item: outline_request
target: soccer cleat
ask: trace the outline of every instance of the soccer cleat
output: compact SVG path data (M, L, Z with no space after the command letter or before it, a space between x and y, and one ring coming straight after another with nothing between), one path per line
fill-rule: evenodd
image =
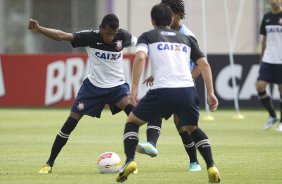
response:
M133 172L133 174L138 174L138 169L136 168Z
M45 164L39 171L38 173L43 174L48 174L52 173L52 168L49 164Z
M278 122L278 118L276 117L270 117L266 123L263 127L264 130L266 130L272 127L276 122L277 120Z
M156 157L158 153L157 149L150 143L148 142L144 143L138 143L138 145L136 147L136 152L143 154L144 154L148 155L152 157Z
M220 178L218 169L214 166L209 168L208 167L208 171L209 183L220 183Z
M280 122L277 127L276 130L276 131L281 132L282 132L282 122Z
M127 163L126 163L121 170L120 170L118 175L116 179L117 182L122 182L126 181L129 175L135 173L133 172L137 171L137 163L135 161L131 161Z
M196 162L192 162L194 163L190 163L190 167L189 171L192 172L196 172L201 171L201 166Z

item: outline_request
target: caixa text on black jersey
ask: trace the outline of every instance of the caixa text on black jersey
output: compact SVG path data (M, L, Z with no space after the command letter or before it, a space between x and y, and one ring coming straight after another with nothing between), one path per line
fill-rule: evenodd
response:
M266 29L267 33L278 32L276 33L281 33L282 31L282 27L280 26L270 26L266 27Z
M99 52L95 52L95 54L98 58L112 60L118 60L122 55L122 53L109 53Z
M188 53L188 50L190 50L186 47L189 47L183 44L167 43L159 43L157 46L158 50L166 50L181 51L187 53Z

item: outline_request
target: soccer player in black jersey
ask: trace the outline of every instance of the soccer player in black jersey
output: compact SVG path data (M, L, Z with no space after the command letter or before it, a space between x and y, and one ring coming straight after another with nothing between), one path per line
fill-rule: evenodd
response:
M117 182L124 182L137 168L137 164L134 159L136 147L138 143L138 135L139 127L148 122L161 118L167 118L176 113L179 118L179 128L189 133L194 141L196 146L207 164L208 177L210 183L219 183L220 179L219 172L215 165L213 160L210 142L206 134L198 127L199 113L199 103L194 86L194 82L190 70L189 63L191 60L196 63L200 70L207 88L207 101L212 111L216 110L218 105L218 101L214 93L212 78L212 73L209 65L194 39L169 28L172 20L173 12L167 5L159 4L153 7L151 11L151 18L154 29L144 33L138 38L137 45L132 74L132 82L130 98L135 106L138 89L138 86L147 55L149 56L154 80L154 84L129 115L126 122L123 136L124 148L126 160L116 179Z
M147 142L143 143L139 142L135 150L140 153L149 155L149 156L153 157L157 156L158 152L156 148L157 143L161 130L161 122L155 120L154 123L147 123ZM173 13L173 21L170 27L172 29L178 31L184 35L194 37L192 38L196 40L195 36L185 25L180 22L185 16L185 5L183 0L162 0L161 3L168 6L172 9ZM195 144L188 132L181 130L178 126L178 119L177 115L174 115L174 119L175 125L181 138L184 148L190 160L189 169L190 172L194 172L201 171L201 167L198 162L196 149ZM200 74L198 67L192 62L190 62L190 70L192 74L192 77L195 81ZM153 75L144 81L148 87L148 85L153 85ZM188 65L188 60L187 63Z
M282 132L282 1L280 0L267 0L271 6L271 12L265 14L262 21L260 32L263 36L262 43L262 57L259 72L259 74L256 85L257 90L259 99L268 112L270 117L266 123L262 128L266 130L272 127L278 120L272 101L271 97L266 93L266 87L268 83L272 83L277 84L279 88L280 98L280 122L275 130Z
M98 30L88 30L77 32L73 34L54 29L44 27L39 25L37 21L30 19L28 27L31 31L40 33L54 40L61 41L70 41L73 47L85 47L90 61L90 70L88 76L84 81L78 93L69 115L66 121L57 135L53 144L49 158L44 166L40 169L39 173L47 174L52 172L52 168L56 158L67 141L71 133L75 128L81 118L85 115L100 118L101 113L105 105L108 104L113 115L123 110L128 115L131 111L133 107L130 103L129 96L129 86L125 81L125 77L123 71L123 55L122 51L124 47L135 45L137 39L125 30L119 28L119 21L116 15L112 14L109 14L104 17Z

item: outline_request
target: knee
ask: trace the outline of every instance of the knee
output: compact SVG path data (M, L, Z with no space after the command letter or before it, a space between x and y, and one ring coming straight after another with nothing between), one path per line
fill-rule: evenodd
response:
M127 123L134 123L135 124L139 127L146 123L146 122L142 120L137 117L132 113L130 113L127 119Z
M261 82L257 81L256 84L256 88L257 92L261 92L265 91L265 84L264 86Z
M187 130L185 126L181 126L183 127L177 127L178 133L180 134L184 132L187 132Z
M72 112L71 112L69 116L69 118L72 118L78 121L82 118L82 115Z
M186 126L188 127L186 128L188 133L191 135L191 133L197 129L197 126L189 125L190 126Z

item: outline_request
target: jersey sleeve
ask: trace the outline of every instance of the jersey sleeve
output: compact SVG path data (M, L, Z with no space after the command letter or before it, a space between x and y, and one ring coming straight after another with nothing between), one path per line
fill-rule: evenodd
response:
M266 35L266 20L265 22L266 16L264 16L262 20L261 26L260 29L260 34L262 35Z
M138 38L137 42L136 53L140 51L142 51L146 53L148 56L148 51L149 51L148 47L148 43L146 35L144 33Z
M125 45L123 46L128 47L136 45L137 41L137 38L125 30L122 30L124 34L125 38Z
M86 47L88 46L95 41L93 36L92 36L94 32L93 30L83 30L85 31L81 31L73 33L74 39L71 43L71 44L74 48L79 47Z
M202 51L200 49L197 42L196 43L195 39L192 39L192 37L190 37L188 38L191 44L191 54L190 58L195 64L196 62L199 58L204 57L204 55Z

